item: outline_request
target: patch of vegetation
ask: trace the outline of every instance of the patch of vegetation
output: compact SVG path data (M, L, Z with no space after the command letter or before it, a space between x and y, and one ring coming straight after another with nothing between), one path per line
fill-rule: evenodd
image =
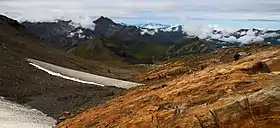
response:
M124 40L120 39L117 37L111 36L113 37L106 37L96 38L86 42L77 45L71 49L71 52L78 56L88 59L92 59L115 60L122 60L127 61L133 63L153 63L156 61L162 61L174 57L182 56L182 55L186 56L203 53L207 53L213 51L219 47L215 44L207 41L196 38L192 38L184 40L179 43L175 43L163 44L143 42L138 41Z
M160 60L166 57L168 49L170 49L171 45L166 44L162 44L148 43L136 41L127 41L121 40L115 37L103 37L101 38L97 38L84 42L85 43L76 44L69 49L68 52L72 52L75 55L82 57L86 59L93 59L114 60L127 60L135 62L136 61L147 63L151 63L155 60Z

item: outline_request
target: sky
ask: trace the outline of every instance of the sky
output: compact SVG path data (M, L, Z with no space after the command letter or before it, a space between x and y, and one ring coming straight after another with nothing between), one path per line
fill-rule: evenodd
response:
M280 0L230 0L232 1L224 0L0 0L0 13L15 19L22 21L26 20L33 21L48 21L58 19L72 20L76 22L81 22L85 24L94 20L101 16L105 16L113 19L114 21L121 22L128 24L156 23L171 24L183 24L187 26L200 26L201 28L206 27L213 26L227 28L251 28L276 29L280 28Z

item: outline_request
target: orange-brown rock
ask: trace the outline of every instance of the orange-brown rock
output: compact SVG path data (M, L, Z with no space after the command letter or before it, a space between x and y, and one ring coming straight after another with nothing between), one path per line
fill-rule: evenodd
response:
M205 60L204 62L209 62L208 66L190 73L183 73L174 77L142 86L127 90L125 94L109 101L105 104L100 105L95 108L89 109L75 117L65 120L56 127L78 128L89 127L118 127L122 128L129 127L134 127L145 128L152 127L199 128L243 128L276 127L280 125L280 77L278 71L277 65L279 65L277 57L280 57L280 48L276 47L266 48L261 51L256 52L252 52L252 54L237 61L219 62L224 60L219 59L220 61ZM169 76L175 76L171 73L175 67L183 68L184 64L178 63L174 63L172 67L160 70L157 72L163 72ZM170 62L164 65L172 65Z

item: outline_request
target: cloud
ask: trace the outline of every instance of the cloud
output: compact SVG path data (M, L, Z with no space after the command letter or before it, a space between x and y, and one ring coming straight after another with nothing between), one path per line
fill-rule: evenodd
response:
M257 31L252 30L254 29L250 29L246 32L244 32L240 38L237 38L232 36L228 37L226 36L222 36L219 40L225 41L228 42L236 42L244 44L246 44L254 42L262 42L267 38L276 37L280 36L280 34L276 33L277 32L269 33L265 33L265 31L264 31L260 33Z
M73 22L69 23L75 27L78 27L87 28L93 31L95 30L95 26L96 26L93 22L93 18L90 18L90 16L80 16L76 17L72 19L69 20L73 20L71 21Z
M118 19L158 19L169 19L180 20L182 16L191 18L192 19L206 19L219 20L223 19L230 20L272 21L276 22L280 20L279 14L280 12L280 1L276 0L236 0L232 1L218 0L187 0L189 1L181 0L152 0L154 1L146 0L47 0L49 1L41 0L0 0L0 13L22 20L31 20L35 21L50 20L61 18L68 19L75 19L81 16L83 17L87 16L91 18L96 18L102 15ZM141 15L144 13L148 13L148 15Z
M235 32L240 28L228 27L221 27L218 25L210 25L212 24L206 25L195 23L195 22L191 20L187 20L184 24L183 27L183 31L187 33L189 35L194 35L204 39L210 36L214 39L217 39L222 37L223 36L227 36L231 33ZM214 30L222 32L223 33L217 34L213 34L213 32Z
M235 43L248 44L254 42L262 42L267 38L276 37L280 37L280 34L275 32L269 32L266 30L262 30L262 32L259 32L251 28L247 31L238 32L237 34L241 36L241 37L238 38L234 36L232 36L232 34L237 32L237 31L241 29L242 28L226 27L221 27L218 25L206 25L198 24L194 22L191 21L193 20L188 20L183 26L183 31L192 36L198 36L199 38L206 39L214 39L227 42ZM280 43L280 40L278 40L279 41Z

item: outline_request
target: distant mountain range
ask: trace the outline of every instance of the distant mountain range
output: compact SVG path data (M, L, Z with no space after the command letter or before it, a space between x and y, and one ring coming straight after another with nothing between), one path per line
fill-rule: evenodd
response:
M152 63L157 60L164 60L168 58L185 54L194 54L207 52L215 50L217 48L221 48L221 45L217 45L212 42L193 37L187 37L186 33L183 32L182 25L174 26L155 24L148 24L135 26L116 23L110 19L105 17L101 17L94 21L95 29L89 28L84 28L70 21L57 20L56 22L38 22L34 23L30 22L24 22L22 23L29 32L38 37L39 37L57 48L73 53L75 55L88 59L95 59L109 60L120 59L127 62L134 63Z
M154 24L154 23L135 25L128 25L121 23L117 23L106 17L100 17L89 25L83 25L84 27L71 21L58 20L55 22L30 22L26 21L21 23L26 29L30 33L44 40L45 43L49 43L53 46L57 48L81 57L86 59L101 60L119 60L131 63L153 63L157 61L165 60L169 58L183 55L187 55L205 53L213 51L217 49L229 46L238 46L241 44L246 44L249 42L255 42L267 44L272 44L276 45L280 44L280 30L270 30L248 29L241 29L235 32L228 32L215 30L205 33L205 37L189 35L184 30L182 25L178 25L170 26L172 25Z
M179 41L183 39L186 35L182 30L182 26L173 26L151 24L135 26L116 23L110 19L106 17L101 17L96 20L92 22L95 24L95 30L80 27L76 27L69 21L58 20L55 22L24 22L22 23L29 31L37 36L42 38L51 43L55 46L59 48L68 46L76 43L85 41L85 40L97 37L105 37L114 36L120 39L125 40L131 40L143 42L154 43L174 43Z
M173 44L178 43L190 37L192 38L194 37L183 31L183 25L175 25L173 26L169 25L149 23L149 24L132 25L128 25L120 23L117 23L110 19L103 16L92 22L94 26L95 24L95 29L85 28L75 25L70 21L57 20L56 22L29 22L27 21L22 23L29 31L37 36L42 38L51 43L55 46L59 48L67 47L79 42L82 42L92 38L99 37L105 37L114 36L122 40L129 41L136 41L150 43ZM213 32L207 33L207 35L204 39L215 42L220 43L241 44L245 44L251 42L265 42L273 44L280 44L280 30L270 30L248 29L241 29L237 31L229 33L223 31L213 30Z

